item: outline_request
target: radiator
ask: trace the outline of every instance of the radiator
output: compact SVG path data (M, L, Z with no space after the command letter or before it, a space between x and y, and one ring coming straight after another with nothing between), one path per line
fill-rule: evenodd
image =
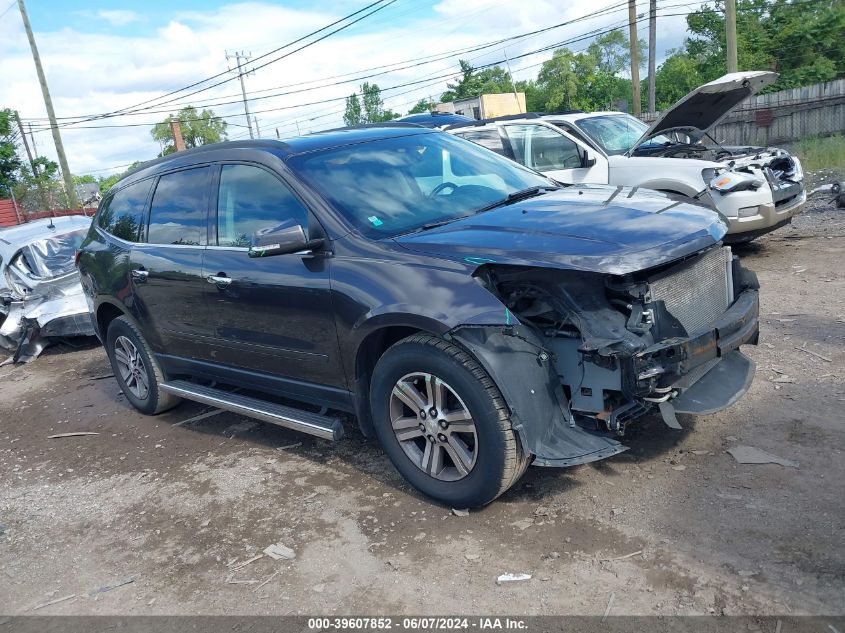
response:
M706 331L726 310L733 301L733 287L731 261L731 252L729 247L713 248L694 260L686 262L649 281L652 300L662 300L667 309L681 324L690 336Z

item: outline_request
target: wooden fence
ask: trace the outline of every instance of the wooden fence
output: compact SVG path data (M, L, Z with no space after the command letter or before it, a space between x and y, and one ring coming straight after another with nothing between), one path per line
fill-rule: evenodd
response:
M731 145L756 145L765 146L795 142L804 138L845 134L845 78L836 81L780 91L753 97L733 111L710 134L721 143ZM641 117L647 124L653 121L660 113L645 113Z
M53 217L73 215L84 215L89 217L93 215L96 209L67 209L51 211L30 212L26 212L20 208L16 209L11 199L0 199L0 228L9 227L24 223L28 221L49 217Z

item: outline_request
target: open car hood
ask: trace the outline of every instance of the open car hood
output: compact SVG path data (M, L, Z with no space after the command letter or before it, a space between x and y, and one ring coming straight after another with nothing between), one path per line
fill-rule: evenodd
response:
M714 245L727 232L727 226L716 213L704 206L683 201L679 198L653 190L593 185L577 185L545 194L455 221L437 228L394 238L397 243L409 250L476 265L490 263L572 269L611 274L623 274L639 271L673 261Z
M778 74L770 71L748 71L728 74L697 88L688 94L659 116L631 149L629 154L633 153L639 146L654 136L671 131L682 131L687 133L697 141L722 120L735 107L778 79Z

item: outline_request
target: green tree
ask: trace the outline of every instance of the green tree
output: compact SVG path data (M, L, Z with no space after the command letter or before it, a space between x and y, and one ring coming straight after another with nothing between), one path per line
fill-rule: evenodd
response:
M129 166L127 170L109 176L101 177L99 179L100 190L103 195L113 186L126 175L137 168L138 166L142 164L141 161L135 161Z
M447 83L447 91L441 95L441 101L446 102L477 97L482 94L496 94L514 91L510 76L506 70L498 66L477 71L469 62L460 59L461 77L456 83Z
M14 117L14 112L9 109L0 109L0 186L4 191L0 192L0 196L4 197L8 195L7 191L18 182L18 173L21 167L21 162L17 154L17 147L14 140L12 124Z
M358 92L353 94L346 98L346 110L344 114L344 121L347 126L389 121L397 118L399 114L384 108L384 103L381 97L381 91L377 84L372 84L365 82L360 88L360 101Z
M354 93L346 98L346 107L343 119L346 126L353 126L360 125L363 121L363 117L360 100L359 101L357 93Z
M546 111L552 111L577 107L577 100L579 92L579 78L575 68L579 57L567 48L562 48L554 51L552 58L543 63L538 74L537 85L544 95L546 100L543 106Z
M831 80L845 76L845 46L842 34L845 30L845 3L839 0L737 0L737 39L738 65L741 70L773 69L780 73L779 81L766 90L771 91ZM726 72L724 0L717 0L687 17L689 36L685 43L685 52L697 61L697 70L703 82L711 81Z
M151 136L165 147L159 155L161 156L170 154L176 151L173 135L170 124L174 120L180 121L181 132L186 147L191 148L226 140L227 136L226 129L228 124L219 117L215 116L211 109L203 109L199 114L194 106L189 106L180 110L176 116L170 115L163 121L155 125L151 131Z
M658 110L665 110L694 89L705 82L700 74L697 60L682 50L669 51L668 56L656 71L655 79L656 85L656 106Z
M430 112L434 108L434 104L430 100L426 99L420 99L415 106L408 111L408 115L424 113Z

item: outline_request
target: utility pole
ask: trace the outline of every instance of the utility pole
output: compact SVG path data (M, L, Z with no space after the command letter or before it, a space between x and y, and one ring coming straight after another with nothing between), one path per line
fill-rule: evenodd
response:
M641 96L639 74L638 41L637 32L636 0L629 0L628 4L629 20L630 58L632 89L633 114L638 116L641 112Z
M32 152L31 152L28 140L24 131L19 115L19 113L15 110L15 118L22 138L26 153L32 169L34 177L35 176L39 175L37 174Z
M656 28L657 6L657 0L650 0L649 17L649 50L648 73L648 111L652 113L656 111Z
M29 131L30 141L32 145L33 155L37 157L38 155L37 147L31 123L28 123L27 126Z
M50 124L65 187L69 207L74 208L78 205L69 168L55 114L47 83L37 47L23 0L17 0L24 26L29 42Z
M726 37L727 57L726 64L728 73L734 73L738 71L737 39L736 26L736 0L725 0L725 23Z
M236 52L232 54L225 53L227 61L232 58L236 59L238 75L242 91L244 110L250 137L251 139L255 138L253 131L251 118L248 107L248 103L245 88L244 80L243 78L245 74L250 74L249 72L245 73L242 70L242 66L241 59L245 62L249 60L251 56L241 52Z
M187 148L186 147L182 136L181 129L181 122L178 120L171 120L170 123L171 130L174 138L174 143L176 152L183 151Z
M255 134L257 138L261 138L261 134L258 122L257 116L253 115L253 119L255 128Z

